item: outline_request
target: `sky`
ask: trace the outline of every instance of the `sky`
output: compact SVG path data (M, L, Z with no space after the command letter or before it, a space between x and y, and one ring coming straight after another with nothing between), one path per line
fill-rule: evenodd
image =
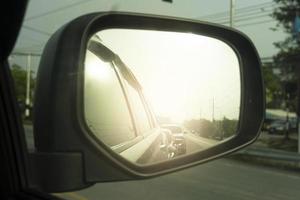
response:
M92 12L111 11L120 11L155 14L161 15L172 16L215 22L223 22L229 15L229 0L184 0L173 0L172 4L163 2L159 0L148 1L136 0L54 0L50 1L44 0L30 0L23 27L20 37L16 46L15 51L30 52L35 52L40 53L45 43L53 32L64 24L78 16ZM265 23L245 26L245 24L250 24L254 22L272 20L272 18L268 17L274 7L271 0L236 0L235 8L236 28L247 34L253 41L262 57L272 56L276 51L271 43L282 39L285 35L280 30L275 32L269 29L276 26L275 20ZM209 15L221 12L226 12L221 16L209 17ZM244 7L252 6L253 10L251 12Z
M225 117L232 119L238 119L239 115L240 99L240 72L238 59L234 51L225 43L217 39L189 33L182 33L158 31L119 29L109 29L97 33L104 45L109 48L120 57L125 64L131 69L143 87L144 92L155 111L156 115L169 118L174 122L180 123L187 120L202 118L209 119L221 119Z
M41 54L45 44L51 35L64 24L77 17L92 12L115 11L120 11L155 14L160 15L173 16L223 24L229 26L223 21L228 21L229 15L229 0L173 0L172 4L159 0L146 1L138 0L52 0L30 0L25 18L14 52L29 53L34 53ZM280 28L276 31L270 30L276 26L276 21L272 19L269 15L276 6L271 0L236 0L235 8L234 27L247 35L254 43L259 53L260 57L271 57L277 50L272 43L283 40L286 36ZM11 62L19 63L23 66L27 65L25 60L19 56L11 57ZM35 71L38 69L39 57L32 59L32 64L31 68ZM213 14L220 13L217 15Z
M41 54L45 44L51 35L64 24L77 17L91 12L112 11L120 11L152 14L179 17L199 20L222 24L228 26L230 0L173 0L172 4L159 0L146 1L138 0L52 0L30 0L24 22L16 46L12 52ZM272 19L269 15L276 6L271 0L235 0L234 28L246 34L253 42L262 58L273 56L277 51L273 44L274 42L283 40L286 36L280 28L276 31L270 30L276 26L276 21ZM23 56L10 56L10 62L18 64L25 68L27 63L27 58ZM40 57L36 56L31 59L31 68L36 75ZM159 94L152 94L153 89L150 90L146 78L141 78L140 82L144 82L154 104L157 101L153 97ZM142 77L140 70L144 72L146 68L142 70L137 68L135 73ZM218 104L219 98L215 98L215 103ZM199 111L203 116L206 111Z

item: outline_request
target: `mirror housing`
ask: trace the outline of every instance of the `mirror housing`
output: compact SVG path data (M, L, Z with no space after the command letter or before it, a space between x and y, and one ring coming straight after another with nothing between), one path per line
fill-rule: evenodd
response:
M35 152L30 153L30 185L49 192L60 192L80 189L98 182L131 180L149 178L175 171L209 161L216 158L238 150L254 142L262 125L264 114L264 95L262 75L260 67L260 62L257 52L250 39L240 32L223 26L191 20L137 14L119 13L109 12L111 13L93 13L78 18L63 26L50 38L43 52L37 77L37 86L35 95L34 118L34 126ZM89 133L83 118L82 104L84 59L88 41L95 32L109 28L123 28L157 30L184 32L190 32L219 39L234 49L239 59L241 78L241 102L239 126L236 136L209 149L162 163L145 166L136 165L112 153L111 149L95 139L95 137ZM115 60L115 55L108 49L103 49L103 60Z

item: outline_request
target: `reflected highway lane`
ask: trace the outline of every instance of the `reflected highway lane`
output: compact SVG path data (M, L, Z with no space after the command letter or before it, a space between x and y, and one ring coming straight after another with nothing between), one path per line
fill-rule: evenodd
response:
M191 133L189 133L184 135L186 143L186 154L189 154L198 151L200 151L207 148L211 147L217 143L219 141L216 141L208 139L203 138L195 135Z

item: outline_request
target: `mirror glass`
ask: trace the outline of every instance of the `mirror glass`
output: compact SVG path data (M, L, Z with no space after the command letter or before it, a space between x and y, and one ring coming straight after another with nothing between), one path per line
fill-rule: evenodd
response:
M97 33L88 41L86 53L84 71L84 116L90 132L100 141L109 147L116 153L128 160L139 165L146 165L166 161L210 148L232 138L237 132L240 112L241 90L240 69L238 57L232 48L224 42L217 39L192 33L172 32L152 30L120 29L107 29Z

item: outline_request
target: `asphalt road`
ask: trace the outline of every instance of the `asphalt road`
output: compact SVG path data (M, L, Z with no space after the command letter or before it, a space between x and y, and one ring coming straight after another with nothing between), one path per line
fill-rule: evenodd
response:
M113 199L132 200L186 200L191 199L220 200L252 200L256 199L261 200L300 200L300 174L259 166L243 163L229 159L220 159L215 161L171 174L147 180L109 183L99 183L87 189L75 192L71 192L58 195L67 199L78 200L95 200L102 199L109 200Z
M257 165L253 165L243 162L236 161L228 158L223 158L178 172L147 180L109 183L99 183L89 188L83 190L72 192L56 194L66 199L79 200L96 200L103 199L108 200L112 199L133 200L169 200L198 199L213 200L219 199L226 200L239 200L243 199L248 200L258 199L267 200L300 200L300 173L276 169ZM30 141L31 133L25 137Z
M186 143L186 153L189 154L198 151L202 151L200 150L206 149L215 145L216 141L211 140L199 137L193 134L189 133L184 135Z

